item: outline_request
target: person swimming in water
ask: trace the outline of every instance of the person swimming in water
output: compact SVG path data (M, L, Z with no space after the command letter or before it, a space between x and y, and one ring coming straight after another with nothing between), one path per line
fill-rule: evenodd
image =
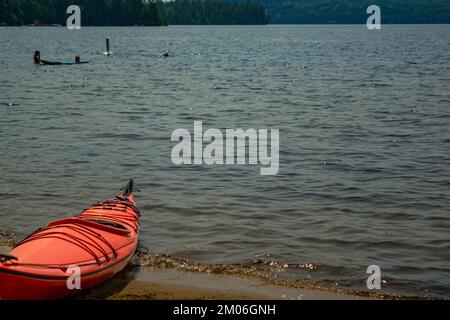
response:
M41 62L40 55L40 51L36 50L34 54L34 58L33 56L34 62L36 64L40 64Z

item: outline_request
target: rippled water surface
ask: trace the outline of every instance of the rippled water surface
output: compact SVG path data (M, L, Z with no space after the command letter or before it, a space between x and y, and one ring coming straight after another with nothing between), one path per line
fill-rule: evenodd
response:
M450 170L450 26L387 26L379 32L369 31L363 26L261 26L253 27L83 28L78 32L62 28L0 28L0 196L0 229L5 237L13 231L20 239L51 220L76 214L82 209L118 190L131 177L135 177L138 189L137 201L143 213L141 241L151 254L166 254L200 264L231 265L245 263L281 265L276 271L278 277L292 281L316 281L331 287L364 289L368 266L373 264L381 266L384 292L450 298ZM203 120L205 128L280 128L280 170L277 176L260 176L258 166L174 166L171 161L171 132L179 127L193 130L193 120ZM35 66L31 57L37 48L47 60L69 60L78 54L91 64L75 66ZM114 56L103 57L104 38L110 38ZM167 49L171 56L165 60L158 55ZM318 268L302 268L311 262Z

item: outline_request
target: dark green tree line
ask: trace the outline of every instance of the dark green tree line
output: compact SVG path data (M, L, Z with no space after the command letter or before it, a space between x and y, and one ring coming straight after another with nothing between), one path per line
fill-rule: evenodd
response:
M241 25L248 24L255 25L268 23L268 21L264 7L258 4L247 2L238 3L222 0L178 0L169 2L159 2L159 12L161 17L170 24L179 25Z
M38 22L42 24L65 24L68 17L66 10L69 5L75 4L81 7L82 15L82 26L101 26L160 25L168 22L174 24L262 24L267 22L264 8L260 5L245 2L237 4L222 0L179 0L167 3L159 0L39 0L0 0L0 24L15 25L26 25Z
M66 10L69 5L75 4L81 7L82 13L82 24L88 26L104 26L115 25L119 26L132 25L162 25L157 12L157 4L155 0L68 0L0 0L0 23L5 23L8 25L18 25L31 24L37 21L43 24L65 24L68 17Z
M161 25L161 20L174 24L258 24L267 22L265 8L272 23L312 24L347 23L365 23L367 16L364 11L370 4L376 4L380 6L382 11L382 23L450 23L450 0L379 0L375 2L371 0L249 0L228 0L178 0L171 2L164 2L158 0L12 0L0 0L0 23L11 25L31 24L36 20L46 24L65 24L67 17L65 11L68 5L76 3L82 7L82 21L84 25Z

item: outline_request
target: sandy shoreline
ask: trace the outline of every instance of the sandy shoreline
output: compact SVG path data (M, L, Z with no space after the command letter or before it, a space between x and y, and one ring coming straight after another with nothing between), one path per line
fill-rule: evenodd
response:
M263 280L240 276L202 273L181 271L176 269L152 268L129 268L106 283L78 296L77 299L99 300L352 300L369 298L341 293L307 289L292 288L270 284Z
M146 267L129 265L123 271L99 286L75 296L69 299L82 300L345 300L390 299L427 299L423 297L414 297L364 292L346 292L339 290L312 287L298 288L276 282L272 283L266 279L238 274L224 274L209 272L186 271L171 267ZM0 246L0 249L8 250L8 246Z
M373 298L321 290L294 288L271 284L265 280L241 275L231 275L185 271L174 268L142 267L128 266L125 270L103 284L74 297L72 299L91 300L340 300L373 299ZM8 251L8 246L0 246L3 250Z

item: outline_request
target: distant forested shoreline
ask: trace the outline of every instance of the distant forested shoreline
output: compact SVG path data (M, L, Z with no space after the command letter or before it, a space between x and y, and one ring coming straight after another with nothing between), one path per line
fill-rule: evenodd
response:
M167 2L159 2L158 11L161 18L169 24L176 25L259 25L269 23L265 8L261 5L246 1L239 3L229 1L217 0L200 1L198 0L178 0Z
M375 1L371 0L177 0L173 1L151 0L0 0L0 25L26 25L35 24L40 25L65 24L68 16L65 9L70 5L77 4L82 8L82 26L131 26L135 25L150 26L157 26L171 24L185 25L256 24L265 24L269 23L278 24L365 24L367 17L366 10L369 5L374 4L378 5L381 9L382 24L407 24L450 23L450 0L379 0Z
M115 25L119 26L134 25L147 25L152 26L161 25L161 20L159 19L155 2L144 1L140 0L0 0L0 22L4 22L8 25L28 25L32 24L43 25L47 25L58 24L65 25L69 16L66 12L68 6L75 4L81 8L81 21L82 25L91 26L104 26Z
M36 0L0 0L0 25L16 26L27 25L65 25L68 17L66 10L68 6L75 4L81 8L81 23L85 26L157 26L173 24L267 24L268 20L263 6L246 1L240 2L232 2L224 0L178 0L170 2L165 2L158 0Z
M266 9L270 18L270 23L275 24L366 24L367 18L366 9L371 5L378 5L381 9L382 24L446 24L450 23L450 0L342 0L251 0L254 2L263 5ZM239 2L243 2L247 0L234 0Z

